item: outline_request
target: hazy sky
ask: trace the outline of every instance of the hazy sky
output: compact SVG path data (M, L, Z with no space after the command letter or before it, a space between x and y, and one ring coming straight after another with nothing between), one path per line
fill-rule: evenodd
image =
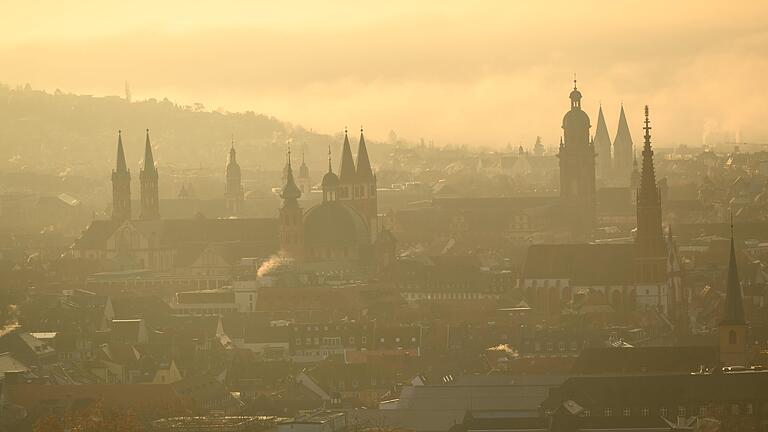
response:
M705 135L768 143L768 1L675 1L460 1L297 2L283 1L63 1L32 0L4 4L0 16L0 81L13 85L28 82L35 88L94 94L122 94L124 81L129 80L135 98L168 97L183 104L202 102L206 107L258 111L329 134L364 124L371 137L384 139L391 128L403 137L433 139L437 142L530 145L536 135L543 135L547 144L556 143L574 72L584 95L584 106L596 124L598 102L602 102L612 137L623 100L636 143L640 140L642 104L651 104L655 140L659 145L700 144Z

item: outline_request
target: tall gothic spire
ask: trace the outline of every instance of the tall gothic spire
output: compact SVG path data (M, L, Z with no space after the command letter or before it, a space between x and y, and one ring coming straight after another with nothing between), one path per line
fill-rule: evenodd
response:
M614 168L625 175L631 169L632 159L632 155L634 146L623 105L622 103L619 119L618 126L615 138L613 142L613 160Z
M638 197L638 201L646 205L652 205L659 202L660 196L656 181L653 157L653 151L651 145L649 110L648 105L645 106L644 135L644 147L642 153L643 159L640 185L640 189Z
M356 171L349 141L347 130L345 129L344 141L342 151L341 161L339 171L339 178L342 183L349 183L354 182L356 175Z
M721 324L732 325L742 325L746 323L744 313L742 293L738 272L736 259L734 235L733 230L733 223L731 219L731 231L730 254L727 278L727 287L724 311L723 319Z
M598 156L598 169L604 177L610 169L612 164L611 149L611 140L607 128L602 108L602 106L599 107L598 120L594 139L594 143Z
M147 129L146 134L145 148L144 165L140 172L141 200L141 208L140 219L160 219L159 204L159 197L158 174L153 158L152 149L149 137L149 129Z
M124 153L122 141L121 130L118 130L118 140L116 162L116 172L120 173L124 173L128 171L128 170Z
M645 140L640 184L636 199L637 221L637 228L635 242L636 277L638 282L657 282L665 280L667 276L666 262L667 256L667 246L665 242L662 226L662 217L660 196L655 177L653 157L653 151L651 146L650 123L648 106L645 107L644 136Z
M357 161L357 179L361 181L373 181L373 174L365 141L363 132L363 128L361 126L360 133L360 139L358 148Z
M118 131L118 139L116 163L116 167L112 174L113 198L113 202L112 219L117 220L127 220L131 218L130 176L126 162L122 142L121 131Z
M146 129L145 149L144 164L143 170L148 172L155 170L155 165L153 157L152 149L149 136L149 129Z

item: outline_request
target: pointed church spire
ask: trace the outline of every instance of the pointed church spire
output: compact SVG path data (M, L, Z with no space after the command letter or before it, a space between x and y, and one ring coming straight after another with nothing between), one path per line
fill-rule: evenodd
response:
M656 181L651 142L649 112L648 105L645 106L644 135L644 148L642 153L643 157L642 169L638 202L642 201L645 205L655 205L659 200L659 193Z
M145 149L144 164L144 168L143 166L144 171L151 171L155 170L155 165L153 157L152 149L149 136L149 129L146 129Z
M726 295L723 319L721 324L732 325L742 325L746 323L744 313L742 293L738 273L735 249L734 231L732 218L731 214L731 236L729 264L727 278Z
M290 147L288 147L287 156L287 164L286 183L282 189L281 196L284 201L284 206L290 206L297 205L297 199L301 197L301 192L295 182L293 175L291 163L291 152Z
M653 152L651 144L649 110L646 105L644 126L645 134L645 143L643 153L642 171L636 199L637 223L635 242L636 277L638 282L658 282L664 280L667 276L666 272L667 246L665 242L662 224L661 202L659 190L656 183L653 158Z
M624 108L622 103L616 135L613 144L613 164L617 171L624 174L631 169L633 148L634 147Z
M113 202L112 219L119 220L126 220L131 218L130 180L130 173L127 166L122 143L121 131L118 131L118 140L116 162L116 167L112 174L113 196Z
M598 155L598 168L601 175L605 177L610 170L612 165L611 146L611 140L607 128L602 108L600 105L598 116L598 120L594 140L594 145Z
M128 171L125 157L123 147L122 141L121 130L119 130L118 133L117 158L116 156L116 172L120 173L124 173Z
M346 128L345 129L344 142L343 144L342 153L339 171L339 178L342 183L350 183L354 182L356 175L356 171Z
M373 174L365 141L362 127L361 125L360 134L360 138L357 157L357 179L364 182L373 180Z
M329 144L328 149L328 173L332 173L332 164L331 151L331 147Z

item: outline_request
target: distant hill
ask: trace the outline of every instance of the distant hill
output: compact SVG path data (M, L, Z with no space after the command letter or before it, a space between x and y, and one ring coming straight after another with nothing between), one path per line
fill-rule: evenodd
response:
M321 167L327 157L327 146L332 143L335 149L340 146L340 138L314 133L266 115L253 112L227 113L206 111L202 106L181 106L166 99L160 100L152 99L130 102L118 96L98 97L63 93L57 90L54 94L25 87L11 88L0 84L0 171L32 170L39 172L60 173L66 170L73 175L100 177L107 175L114 164L117 130L121 129L131 170L136 168L143 155L144 131L148 127L159 166L179 169L204 166L209 168L223 166L232 134L238 150L238 159L245 168L278 170L282 167L287 140L292 139L298 154L306 146L308 165Z

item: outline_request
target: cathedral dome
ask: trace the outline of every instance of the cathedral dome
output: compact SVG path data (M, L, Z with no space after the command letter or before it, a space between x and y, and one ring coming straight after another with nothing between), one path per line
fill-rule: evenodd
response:
M337 175L332 172L329 171L329 172L325 174L322 180L321 186L324 188L333 187L335 187L339 185L340 181Z
M368 228L361 215L353 208L341 202L335 201L329 201L318 205L308 210L304 218L304 243L307 248L338 248L362 246L368 243Z
M584 111L579 108L573 108L564 115L563 121L563 129L567 130L588 129L590 128L590 120L588 115Z

